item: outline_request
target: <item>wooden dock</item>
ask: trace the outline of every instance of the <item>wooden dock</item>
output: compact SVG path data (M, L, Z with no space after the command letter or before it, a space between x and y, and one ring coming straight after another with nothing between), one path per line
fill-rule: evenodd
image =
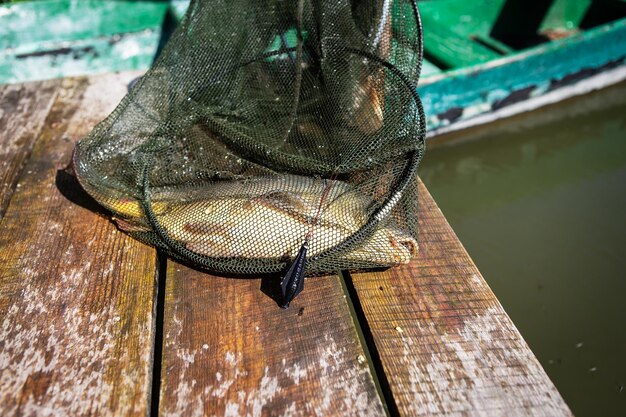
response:
M344 274L308 279L305 291L284 311L261 290L262 280L214 277L168 260L151 248L120 232L62 169L69 163L74 144L116 106L136 72L0 86L0 415L7 416L309 416L567 416L572 414L479 272L424 186L420 183L420 257L407 266L376 273Z

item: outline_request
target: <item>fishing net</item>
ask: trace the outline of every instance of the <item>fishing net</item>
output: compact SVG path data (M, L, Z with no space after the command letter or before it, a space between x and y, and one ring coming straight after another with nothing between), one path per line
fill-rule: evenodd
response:
M192 1L182 22L151 69L136 84L109 117L78 143L74 156L74 171L83 188L109 211L120 228L136 238L166 251L169 256L215 272L242 274L278 273L288 271L295 294L301 290L302 280L293 282L293 275L317 274L346 269L378 268L407 263L417 250L417 200L416 169L424 151L425 119L416 89L422 57L421 28L416 2L403 0L210 0Z

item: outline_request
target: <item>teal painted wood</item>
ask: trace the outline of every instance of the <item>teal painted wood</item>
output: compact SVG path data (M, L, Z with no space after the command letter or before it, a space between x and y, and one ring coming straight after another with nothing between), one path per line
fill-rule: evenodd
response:
M478 1L456 0L433 0L431 1L420 1L418 5L423 20L431 20L447 27L451 30L462 36L469 37L477 35L487 36L489 33L501 10L505 0L484 0Z
M457 68L471 66L501 57L502 55L468 37L462 35L452 30L447 26L433 19L428 15L423 15L422 19L424 34L424 43L425 55L430 57L445 68Z
M441 73L441 69L426 59L424 59L422 63L421 74L422 77L425 77Z
M493 61L478 65L422 78L418 88L427 116L427 122L429 130L435 129L490 112L514 103L536 97L611 68L622 67L626 64L626 19L622 19L579 34L566 39L555 41Z
M114 35L151 30L160 27L164 15L168 7L167 3L153 2L86 0L41 0L37 1L5 5L2 14L2 24L0 28L0 49L12 49L19 54L37 51L49 43L114 36Z
M0 5L0 83L19 82L94 73L148 68L153 61L162 36L162 26L170 6L167 2L87 0L41 0Z
M623 65L626 54L626 20L621 20L563 39L518 52L490 37L490 31L502 8L505 0L489 0L479 3L456 0L439 0L419 3L424 22L426 58L419 87L427 116L428 128L432 130L455 124L523 100L535 97L614 66ZM41 0L0 5L0 83L17 82L85 74L149 68L163 42L165 24L175 25L185 13L190 0L149 1L72 0ZM542 30L560 29L575 32L591 0L572 1L554 0L542 25Z
M0 51L0 76L3 83L12 83L88 74L148 68L153 61L156 49L159 43L160 33L155 30L136 33L128 33L107 38L103 38L79 40L57 44L50 44L48 49L18 54Z
M574 30L579 26L585 14L592 2L592 0L580 0L576 1L566 0L555 0L542 24L542 30Z

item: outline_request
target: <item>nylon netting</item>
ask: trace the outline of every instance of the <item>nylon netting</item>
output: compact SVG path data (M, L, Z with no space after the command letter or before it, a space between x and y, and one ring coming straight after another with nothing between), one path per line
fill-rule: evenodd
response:
M83 188L111 213L120 228L135 237L164 250L171 256L219 273L268 273L285 271L306 239L308 243L307 275L339 270L392 266L408 262L417 250L417 198L416 169L424 151L425 120L416 88L422 58L421 27L415 2L394 0L231 0L227 1L192 1L185 17L151 69L137 83L109 116L75 147L74 170Z

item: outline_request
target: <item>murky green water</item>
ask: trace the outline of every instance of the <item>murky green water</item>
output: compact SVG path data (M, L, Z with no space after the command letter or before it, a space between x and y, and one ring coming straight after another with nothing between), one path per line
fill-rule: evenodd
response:
M576 416L626 416L626 86L621 86L527 117L522 120L474 134L476 141L428 150L420 172L421 176L486 279Z

